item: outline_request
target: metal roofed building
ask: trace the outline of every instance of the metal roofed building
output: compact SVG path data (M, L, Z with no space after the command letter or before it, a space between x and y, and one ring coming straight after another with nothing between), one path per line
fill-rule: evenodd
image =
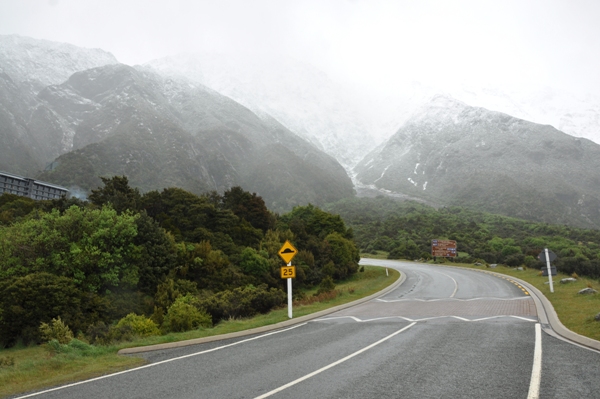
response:
M0 196L4 193L8 193L30 198L37 200L46 200L57 199L64 195L67 196L70 191L63 187L49 183L0 171Z

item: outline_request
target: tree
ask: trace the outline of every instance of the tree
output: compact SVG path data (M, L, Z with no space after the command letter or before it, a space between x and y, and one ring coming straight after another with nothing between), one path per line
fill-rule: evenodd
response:
M3 193L0 197L0 225L9 225L21 217L25 216L33 211L37 203L32 199L15 195L16 194Z
M255 193L244 191L241 187L237 186L226 191L223 195L222 200L223 207L230 210L238 217L247 221L254 227L260 229L265 233L274 226L274 217L267 208L262 198Z
M330 259L334 262L335 270L333 277L337 279L342 279L347 277L354 273L358 270L358 263L360 259L359 252L355 244L351 241L345 238L339 233L335 232L328 235L325 240L330 249Z
M248 247L243 250L241 254L240 267L246 274L252 275L259 278L269 273L271 268L268 259L265 257L269 255L266 252L262 254L251 248Z
M137 231L136 219L140 216L125 212L120 215L108 205L94 210L72 206L62 216L56 209L49 213L44 213L0 230L0 279L5 278L43 272L72 278L80 289L90 292L98 292L123 284L133 287L138 283L138 266L139 250L134 242Z
M169 234L153 219L143 211L136 220L137 230L137 234L133 241L139 251L139 257L137 261L139 268L138 272L139 276L138 288L144 293L152 295L156 292L156 288L161 281L175 268L177 259L174 238Z
M104 187L92 191L88 198L94 204L99 207L101 207L109 202L119 214L127 210L135 211L139 209L141 197L139 189L130 187L126 176L114 176L110 178L101 177Z

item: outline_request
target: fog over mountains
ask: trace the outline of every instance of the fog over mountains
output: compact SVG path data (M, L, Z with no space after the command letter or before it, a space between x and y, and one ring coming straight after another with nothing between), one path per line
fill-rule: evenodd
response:
M3 83L0 107L1 130L0 169L15 173L31 175L69 187L76 186L88 191L100 184L99 176L126 174L133 185L144 191L176 186L198 193L214 190L222 191L237 185L260 194L274 210L286 210L297 204L331 202L354 194L351 181L340 164L333 158L291 132L273 118L259 117L242 105L200 84L181 78L166 78L144 67L132 67L121 64L110 64L73 73L65 82L44 87L38 92L20 89L21 84L5 73L0 76ZM13 58L5 57L0 62L3 69L11 70ZM39 170L55 159L56 169L39 174ZM13 52L29 51L16 45ZM48 43L38 42L38 46L45 48ZM85 58L86 52L78 57Z
M354 195L352 179L359 192L417 199L439 206L458 204L524 218L600 228L600 146L584 137L600 142L600 101L592 96L582 97L548 88L534 93L517 93L494 89L460 87L443 91L412 81L391 94L369 92L339 82L311 66L286 57L254 55L190 54L166 57L133 67L121 64L108 52L16 36L0 36L0 170L39 177L48 181L89 190L100 183L98 176L126 173L133 185L147 191L175 185L195 192L222 191L237 184L264 197L269 205L280 211L307 202L318 204ZM53 160L53 171L40 172Z
M347 169L351 169L365 154L384 138L386 132L378 128L370 115L360 108L356 100L359 94L335 82L324 73L308 65L288 57L261 56L255 57L244 55L231 56L220 54L185 54L152 61L144 65L171 76L183 76L212 88L249 108L259 115L268 115L276 119L294 132L333 156Z

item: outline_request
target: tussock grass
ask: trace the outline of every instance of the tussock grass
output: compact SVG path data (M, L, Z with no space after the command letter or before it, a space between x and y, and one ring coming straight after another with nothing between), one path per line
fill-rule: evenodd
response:
M146 362L140 358L116 355L118 350L127 347L142 346L211 336L240 331L273 324L287 320L287 306L268 313L245 319L233 319L222 322L211 328L206 328L180 333L173 333L162 336L154 336L112 346L92 346L78 340L73 340L67 346L56 342L38 346L26 347L20 346L0 350L0 398L83 380L139 366ZM357 273L345 281L337 284L333 292L314 296L318 288L304 292L306 298L316 298L315 300L299 301L293 304L293 316L297 317L313 313L359 299L377 292L399 279L399 273L389 268L390 276L386 277L385 268L366 266L364 272Z

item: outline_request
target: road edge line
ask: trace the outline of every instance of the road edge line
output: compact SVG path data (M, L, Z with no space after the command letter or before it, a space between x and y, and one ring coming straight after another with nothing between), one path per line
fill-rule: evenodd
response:
M540 390L541 383L542 361L542 344L541 327L540 323L536 323L535 328L535 342L533 362L532 370L529 389L527 399L538 399Z
M406 274L399 271L401 277L390 285L382 290L361 299L307 315L274 324L237 332L187 340L160 344L127 348L122 349L117 352L121 355L133 354L188 346L236 338L267 332L301 323L361 304L384 295L402 285L406 279Z

